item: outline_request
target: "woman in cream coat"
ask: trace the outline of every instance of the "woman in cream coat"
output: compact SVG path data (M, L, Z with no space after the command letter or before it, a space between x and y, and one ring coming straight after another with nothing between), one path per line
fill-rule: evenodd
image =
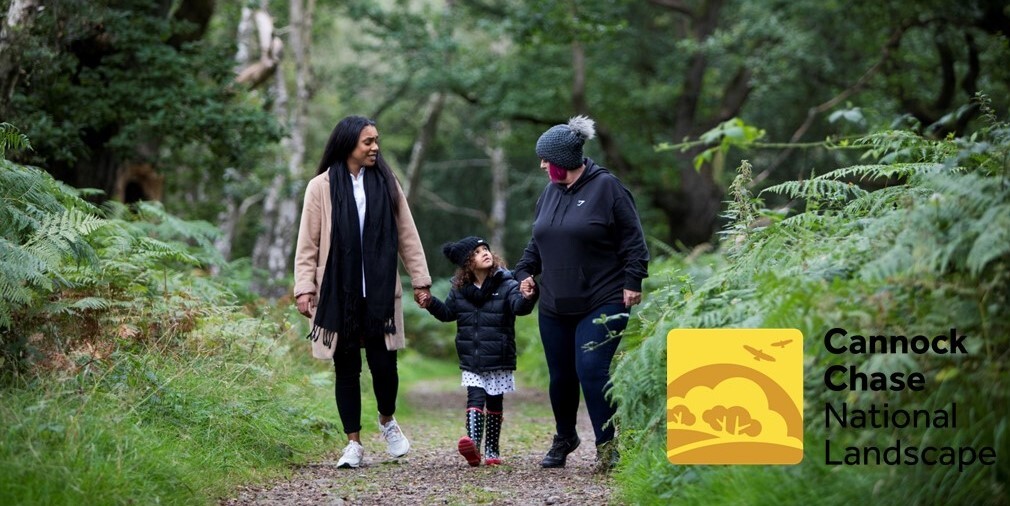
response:
M405 347L401 298L402 291L395 257L401 258L411 278L415 301L423 307L430 298L430 279L421 242L405 198L397 180L379 152L378 132L372 120L358 116L349 116L338 123L330 136L316 175L307 185L296 248L294 293L299 312L312 319L311 346L314 358L333 360L336 373L335 397L339 415L349 441L337 466L343 468L359 467L364 449L360 443L361 417L361 394L359 384L361 368L361 349L365 350L379 412L378 423L390 455L398 457L408 453L409 443L393 417L398 386L396 351Z

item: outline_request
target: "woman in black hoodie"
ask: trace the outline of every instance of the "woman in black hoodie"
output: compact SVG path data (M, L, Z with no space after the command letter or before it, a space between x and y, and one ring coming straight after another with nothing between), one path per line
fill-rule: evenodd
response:
M614 175L582 154L583 143L595 136L594 121L584 116L578 116L545 131L537 141L536 151L551 180L537 201L531 239L515 269L516 277L528 289L535 285L540 289L539 325L550 375L549 391L556 424L556 433L551 447L541 464L545 468L564 467L567 456L581 443L576 431L576 418L581 388L595 433L598 471L608 471L617 461L614 426L609 423L617 408L604 396L610 385L610 366L626 324L629 309L641 301L642 281L646 276L649 256L633 196ZM608 320L605 324L593 323L603 315L612 316L622 314L626 317ZM539 285L532 278L540 274Z

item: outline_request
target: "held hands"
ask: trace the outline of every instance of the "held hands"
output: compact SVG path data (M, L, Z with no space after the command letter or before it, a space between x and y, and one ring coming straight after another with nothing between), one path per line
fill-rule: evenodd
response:
M414 288L414 299L418 306L422 308L427 308L431 301L432 296L429 288Z
M299 295L296 299L297 308L300 313L305 316L311 318L311 308L314 302L314 294L310 293Z
M635 305L641 303L641 292L631 291L633 290L624 289L624 304L626 308L630 308Z
M521 282L520 287L520 292L523 297L528 300L532 298L535 294L536 288L536 284L532 276L530 276Z
M524 298L529 299L534 296L536 288L536 284L532 276L522 281L520 285L520 292ZM635 305L639 304L641 301L641 292L625 289L623 293L624 297L624 303L626 308L630 308Z
M307 293L298 296L296 300L298 312L307 317L311 317L311 308L314 302L315 294ZM429 288L414 288L414 299L421 308L426 308L429 304L431 300L431 294Z

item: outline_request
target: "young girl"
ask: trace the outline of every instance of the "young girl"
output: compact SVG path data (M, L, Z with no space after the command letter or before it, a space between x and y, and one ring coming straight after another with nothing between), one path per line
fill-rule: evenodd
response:
M484 451L484 465L500 465L499 439L503 415L503 394L515 390L513 372L516 367L515 316L531 314L536 301L536 294L532 285L521 287L499 257L493 254L483 239L471 236L454 243L443 244L443 254L458 267L452 281L452 287L445 303L432 295L426 307L431 314L443 322L457 321L456 347L462 372L462 386L467 387L466 433L458 442L458 451L472 467L481 463L480 447L483 429L486 422L486 435Z

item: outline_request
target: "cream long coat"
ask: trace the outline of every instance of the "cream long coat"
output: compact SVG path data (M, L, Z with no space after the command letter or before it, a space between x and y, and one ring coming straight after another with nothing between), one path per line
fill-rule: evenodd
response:
M314 317L319 298L319 292L330 247L331 233L331 203L328 170L310 180L306 189L296 248L294 272L295 277L294 296L310 293L315 295L311 312ZM410 276L412 287L430 287L431 281L421 240L401 188L397 203L398 211L396 222L398 233L399 255ZM395 290L394 313L396 333L385 335L386 347L390 350L405 348L405 340L402 305L402 291L398 269L396 275L398 280ZM312 356L319 359L332 359L337 340L333 340L330 347L323 346L321 338L312 342Z

